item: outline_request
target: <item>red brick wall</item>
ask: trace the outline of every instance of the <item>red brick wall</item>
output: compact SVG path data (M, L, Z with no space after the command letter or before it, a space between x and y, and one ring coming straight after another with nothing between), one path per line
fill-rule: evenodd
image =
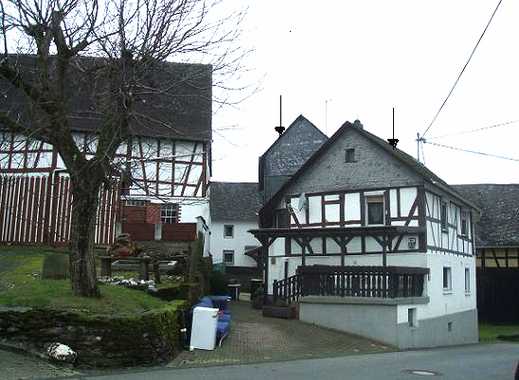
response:
M153 204L151 203L146 205L146 221L144 222L151 224L159 224L161 221L160 215L161 213L161 205L159 204Z
M126 223L145 223L146 221L146 207L144 206L123 206L123 222Z

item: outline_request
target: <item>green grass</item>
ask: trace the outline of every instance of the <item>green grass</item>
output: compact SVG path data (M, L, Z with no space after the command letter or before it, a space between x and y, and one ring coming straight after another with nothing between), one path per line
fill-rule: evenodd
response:
M24 247L0 247L0 305L7 306L23 306L53 309L57 310L74 311L89 314L132 314L162 307L168 304L141 291L127 289L122 287L106 285L100 285L101 297L97 298L88 298L73 296L69 280L40 280L43 257L51 253L60 252L67 255L65 251L48 248Z
M500 341L497 336L511 336L515 335L519 336L519 324L496 324L480 323L479 328L480 342L492 343Z

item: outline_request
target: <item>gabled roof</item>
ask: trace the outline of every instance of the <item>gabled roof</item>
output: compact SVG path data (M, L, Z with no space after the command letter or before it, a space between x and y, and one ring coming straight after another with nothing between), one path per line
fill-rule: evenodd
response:
M139 99L135 104L135 119L131 123L130 127L132 135L207 141L211 141L212 99L212 69L211 65L162 62L149 63L145 72L138 73L140 88L135 89ZM92 67L102 66L103 58L75 57L69 67L71 79L65 90L69 108L68 116L72 130L90 132L94 132L102 122L100 107L96 106L96 86L106 90L104 78L95 77ZM0 110L17 112L21 115L27 115L31 112L24 95L0 76ZM28 82L32 82L39 71L35 55L11 55L7 58L15 64L21 76ZM29 118L25 116L23 121L28 125L32 124ZM52 68L55 57L51 57L49 64Z
M264 206L260 212L260 217L263 222L265 212L274 206L281 198L287 189L316 161L327 152L330 147L349 129L357 132L384 150L390 155L398 160L414 171L428 182L440 188L455 197L461 202L473 208L478 209L473 203L465 199L443 180L422 164L406 153L398 149L394 149L388 142L369 132L364 129L360 121L356 120L355 123L345 122L304 164L278 191Z
M481 209L481 216L476 226L476 247L519 247L519 184L474 184L472 185L454 185L453 187L461 194L476 203Z
M210 212L212 221L248 221L257 222L257 214L261 207L261 203L257 183L225 182L212 182L210 186Z

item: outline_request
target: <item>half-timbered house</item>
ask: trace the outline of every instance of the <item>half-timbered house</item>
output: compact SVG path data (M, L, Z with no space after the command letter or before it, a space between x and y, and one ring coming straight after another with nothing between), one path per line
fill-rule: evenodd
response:
M478 340L475 284L475 268L473 224L477 208L416 160L365 130L360 122L347 122L314 153L280 188L260 211L260 228L250 232L262 243L264 261L265 301L298 302L301 320L370 337L403 348L433 346L474 342Z
M117 232L129 232L137 240L193 240L196 236L197 216L209 221L209 207L207 189L210 176L212 68L208 65L172 63L156 64L156 68L148 77L149 87L138 96L134 118L130 124L131 137L118 148L112 168L117 185L101 190L96 235L96 244L110 244ZM0 125L0 243L63 243L69 240L71 206L70 183L63 163L55 147L26 135L10 133ZM90 159L96 153L97 127L101 121L94 107L95 98L90 83L70 83L66 92L70 99L70 126L77 144ZM5 111L18 112L22 117L30 111L17 89L0 80L1 97L0 108ZM29 77L37 72L34 56L19 55L19 72Z

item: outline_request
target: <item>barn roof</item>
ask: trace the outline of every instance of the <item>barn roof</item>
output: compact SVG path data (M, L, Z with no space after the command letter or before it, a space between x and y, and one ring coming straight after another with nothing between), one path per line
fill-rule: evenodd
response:
M453 187L464 196L470 199L481 208L481 216L479 221L476 226L476 247L502 247L519 246L519 184L474 184L472 185L454 185Z
M216 221L257 221L257 213L261 207L261 203L257 183L225 182L212 182L210 186L210 204L211 220Z
M146 71L139 73L139 88L136 89L138 100L135 105L135 120L132 120L130 127L132 135L207 141L211 140L212 65L158 62L147 67ZM72 80L68 83L65 91L69 100L69 109L68 116L72 130L92 132L96 130L102 121L102 114L96 100L96 87L104 84L93 73L92 67L103 61L99 58L77 57L69 67ZM26 98L5 80L0 77L0 110L18 111L21 115L30 113ZM8 58L14 61L22 77L30 82L37 73L36 55L13 55ZM26 124L32 123L28 118Z

